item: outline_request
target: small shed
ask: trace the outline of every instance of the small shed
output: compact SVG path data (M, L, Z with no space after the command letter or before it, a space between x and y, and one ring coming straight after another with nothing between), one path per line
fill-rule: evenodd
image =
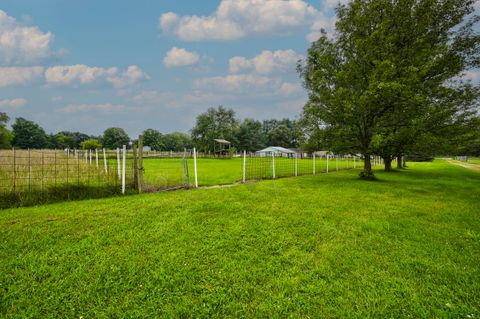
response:
M229 154L230 150L231 142L228 141L224 139L214 139L214 155L217 156L225 156Z
M277 146L270 146L266 148L255 152L256 155L260 157L265 157L275 155L275 156L288 157L295 157L296 152L292 150L285 148Z

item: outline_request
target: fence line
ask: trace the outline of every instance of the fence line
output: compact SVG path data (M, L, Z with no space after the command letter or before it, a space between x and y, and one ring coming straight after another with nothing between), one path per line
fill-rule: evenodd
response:
M215 183L221 184L307 175L316 175L324 173L331 173L333 164L335 171L351 169L362 164L362 158L355 156L345 156L333 154L295 154L285 155L271 154L264 156L245 152L235 155L233 160L218 160L225 167L238 167L238 169L226 170L228 176L217 182L215 168L207 173L203 162L197 162L201 158L212 158L195 150L185 150L181 156L179 152L145 152L141 159L136 157L140 164L136 167L137 176L143 176L143 159L147 160L144 184L135 186L134 169L134 154L124 146L113 150L16 150L0 150L0 208L5 207L34 204L58 200L108 196L114 194L124 194L133 190L150 192L166 189L195 186L209 186ZM375 155L372 159L372 166L379 165L382 160ZM188 159L192 160L193 181L190 180ZM207 162L210 167L215 167L215 160ZM218 175L226 174L219 168ZM99 163L103 157L103 166Z

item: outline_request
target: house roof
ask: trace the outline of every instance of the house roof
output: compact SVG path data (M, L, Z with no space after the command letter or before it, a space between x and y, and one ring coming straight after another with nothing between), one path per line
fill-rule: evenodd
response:
M261 150L257 151L257 153L266 152L286 153L296 153L295 151L281 147L277 146L270 146L266 148Z

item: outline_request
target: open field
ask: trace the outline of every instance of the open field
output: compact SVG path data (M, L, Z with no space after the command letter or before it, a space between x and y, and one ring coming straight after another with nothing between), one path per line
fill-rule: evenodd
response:
M25 206L72 199L96 198L110 196L121 193L121 181L117 171L117 164L115 152L108 152L104 162L102 150L96 155L96 151L72 151L68 153L62 150L0 150L0 209L8 207ZM128 159L126 165L126 180L128 185L132 184L132 160Z
M471 164L480 165L480 158L476 157L471 157L469 158L468 158L467 162Z
M367 182L357 179L358 169L333 174L272 180L226 188L191 190L46 205L37 207L3 210L0 215L0 317L69 317L73 318L112 317L214 317L221 318L260 317L399 318L479 318L480 311L480 174L440 161L432 163L409 163L409 169L390 173L376 171L379 181Z
M230 184L242 181L243 162L243 158L220 159L200 158L197 160L198 180L199 186L206 186ZM144 177L146 185L152 185L165 188L171 186L177 186L185 183L183 163L183 159L179 158L148 158L144 160ZM249 157L246 163L246 180L261 179L272 179L273 173L271 157L257 157L253 158ZM295 176L295 158L275 158L275 167L276 177ZM298 159L297 166L297 175L313 175L313 161L310 157L309 159ZM315 158L315 174L326 173L327 162L325 158ZM347 160L342 158L338 160L338 170L343 170L354 167L354 163L352 159ZM194 175L193 158L188 158L189 184L194 185ZM337 163L336 159L329 159L329 172L335 172L337 168ZM359 168L362 164L360 160L356 158L356 164Z

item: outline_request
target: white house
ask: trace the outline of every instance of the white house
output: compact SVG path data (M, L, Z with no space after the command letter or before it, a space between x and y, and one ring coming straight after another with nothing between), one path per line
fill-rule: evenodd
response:
M256 155L262 157L272 156L273 153L275 156L288 157L295 157L296 152L292 150L277 146L270 146L266 148L255 152Z

